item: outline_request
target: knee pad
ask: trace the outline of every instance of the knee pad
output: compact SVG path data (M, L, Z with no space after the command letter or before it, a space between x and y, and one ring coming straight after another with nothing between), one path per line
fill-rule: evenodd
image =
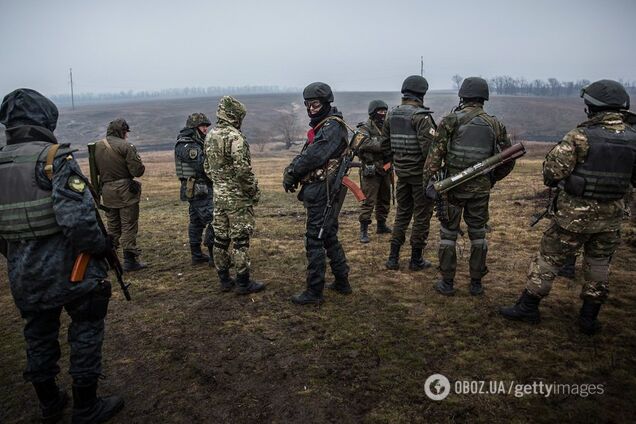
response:
M459 232L460 231L455 230L451 230L441 225L440 226L440 236L441 242L450 242L448 243L442 243L440 244L454 245L457 239Z
M104 319L107 313L108 305L112 292L111 283L107 280L103 280L90 292L83 296L66 305L66 309L73 321L79 322L86 321L98 321Z
M235 239L233 244L233 248L237 250L239 250L243 248L249 248L249 237L247 237L243 238Z
M229 248L230 243L230 239L226 239L218 237L214 237L214 247L218 248L222 250L228 250Z
M481 239L485 240L486 236L486 229L485 227L479 228L472 227L468 227L468 234L471 241L474 240L481 240Z
M586 256L584 258L584 265L589 274L589 280L597 282L607 282L609 279L609 265L610 259L609 257L601 258L594 258Z

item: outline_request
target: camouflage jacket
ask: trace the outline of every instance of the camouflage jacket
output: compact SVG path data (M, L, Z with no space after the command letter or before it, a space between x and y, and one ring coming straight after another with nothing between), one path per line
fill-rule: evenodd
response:
M560 190L557 196L555 207L554 218L558 225L567 230L578 233L594 233L619 230L625 208L624 199L612 201L602 201L574 196ZM553 186L570 175L578 163L583 163L586 159L589 147L586 135L582 128L588 126L600 125L604 128L616 131L625 131L625 125L622 114L610 112L603 112L595 115L564 136L563 140L548 153L543 164L543 175L546 185ZM636 167L631 177L632 185L636 185Z
M423 179L425 186L434 174L445 166L444 161L448 153L449 145L454 136L459 125L458 117L456 113L452 112L444 117L439 124L435 138L429 150L424 167ZM480 176L452 190L451 193L458 198L465 196L471 197L475 194L485 194L489 192L495 182L503 178L511 172L514 167L515 161L506 164L495 169L490 176ZM511 142L509 138L505 127L496 117L485 114L479 116L481 116L493 129L496 135L496 149L500 151L511 146ZM466 113L477 112L476 108L482 109L482 105L475 103L468 103L462 108ZM449 170L451 175L456 174L462 170Z
M13 297L18 308L23 311L34 311L59 307L93 290L99 281L107 277L108 264L98 256L103 253L106 247L106 240L97 222L93 198L86 185L88 181L82 173L78 164L67 150L60 149L53 162L53 177L50 181L44 171L47 149L38 160L34 172L34 183L43 189L51 191L55 218L62 231L50 236L30 240L8 241L7 246L7 256L9 281ZM69 278L76 258L80 252L89 252L92 256L83 281L79 283L70 283ZM26 127L7 129L7 144L15 144L29 141L21 138L21 129ZM56 139L50 131L41 128L40 133L49 135L38 140L57 144Z
M217 126L207 133L204 146L205 152L204 169L214 186L214 193L215 207L225 210L234 210L258 204L260 196L257 179L252 170L250 150L245 138L240 129L241 124L246 112L244 105L231 97L225 96L221 99L217 113Z
M384 156L382 146L381 130L373 120L370 118L364 123L360 123L358 126L359 131L366 136L360 143L358 147L358 156L363 164L364 165L375 165L376 173L379 175L385 175L386 173L383 168L384 162Z

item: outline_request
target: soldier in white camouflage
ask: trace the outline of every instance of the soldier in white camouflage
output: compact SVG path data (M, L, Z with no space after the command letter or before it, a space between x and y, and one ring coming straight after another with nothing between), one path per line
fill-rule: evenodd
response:
M229 96L223 96L220 101L217 111L217 125L206 135L204 169L214 186L215 209L213 218L214 240L214 262L219 278L222 291L229 291L235 287L236 294L247 294L263 290L265 285L250 279L249 241L254 229L255 222L253 208L258 203L260 196L257 179L252 170L249 146L240 128L246 113L245 106L237 100ZM229 270L232 262L236 268L236 282L231 278Z
M579 317L579 329L586 334L593 334L599 330L598 314L609 293L609 264L620 242L620 228L625 208L625 197L631 185L636 184L636 130L626 123L622 112L629 108L629 96L622 85L613 80L600 80L584 88L581 94L587 106L588 119L566 135L563 140L547 154L543 167L544 184L559 189L554 205L554 216L541 241L539 252L530 264L527 277L526 287L517 303L500 309L500 313L507 319L537 323L541 320L538 308L540 300L548 295L560 267L582 247L584 282L581 292L582 304Z

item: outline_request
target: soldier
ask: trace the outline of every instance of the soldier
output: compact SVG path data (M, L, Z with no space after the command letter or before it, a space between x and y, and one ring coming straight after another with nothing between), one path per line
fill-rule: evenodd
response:
M484 102L489 99L489 90L487 82L483 78L471 77L464 80L458 93L460 100L459 106L442 120L426 161L423 176L425 183L444 166L447 176L451 176L511 146L505 126L495 117L487 114L483 109ZM448 193L448 221L440 224L439 267L442 279L433 286L440 293L447 296L453 295L455 291L453 287L457 261L455 245L460 228L460 222L462 215L467 225L471 247L469 263L470 269L470 295L479 295L483 293L481 279L488 271L486 264L487 246L486 236L488 220L489 194L495 183L509 174L514 167L514 160L495 169L488 175L480 176L459 186ZM435 197L434 189L431 182L426 194Z
M244 135L240 130L242 122L246 114L245 106L231 96L225 96L220 99L217 111L217 125L208 134L205 140L205 155L204 170L214 185L215 207L213 220L214 238L214 262L219 278L221 291L230 291L236 285L235 292L242 295L262 291L266 285L250 279L249 241L254 229L255 222L253 208L261 198L257 180L251 167L250 151ZM229 269L232 261L236 268L236 282L230 277ZM230 256L229 247L232 242L232 253Z
M204 113L194 113L187 118L186 125L179 133L175 147L175 163L177 176L181 182L180 193L180 200L189 202L189 223L188 232L192 265L209 262L212 266L214 261L209 259L213 254L214 232L211 224L213 216L213 186L211 181L207 176L204 169L204 139L211 122ZM202 236L205 228L205 237L203 241L211 256L203 254L201 248Z
M6 128L7 145L0 149L0 249L7 259L10 287L15 302L25 323L24 332L27 354L27 366L23 377L33 384L40 403L41 417L44 422L54 423L60 420L68 400L67 393L56 385L56 377L60 370L57 363L61 354L58 339L62 307L72 319L68 329L68 340L70 347L70 371L73 381L73 423L89 423L104 422L123 408L124 402L118 395L99 399L96 395L98 379L102 373L101 352L104 335L104 323L112 287L106 279L108 265L102 257L113 246L98 225L93 198L87 188L87 181L73 157L69 144L58 144L53 132L57 124L58 110L50 100L32 89L18 89L5 96L0 108L0 121ZM78 252L86 252L92 256L83 281L74 284L68 281Z
M620 227L624 212L624 198L630 187L636 183L636 130L625 124L621 110L629 108L629 95L620 83L610 80L601 80L584 87L581 94L587 107L588 119L566 135L561 142L548 153L543 165L544 183L551 187L559 187L552 223L543 235L538 253L529 266L526 287L515 305L501 308L500 313L507 319L537 323L541 320L538 306L541 299L549 294L555 276L568 256L573 256L579 248L583 246L583 266L584 282L581 293L583 302L578 320L580 329L584 334L593 334L599 330L598 314L609 293L609 263L620 242Z
M361 187L366 197L362 204L359 218L360 224L360 243L369 243L368 229L373 211L375 206L377 226L377 234L391 234L391 229L385 224L390 208L392 170L384 170L384 157L381 142L381 132L388 109L388 105L381 100L374 100L369 103L368 109L369 119L364 123L358 124L358 129L365 137L358 147L358 155L362 163L360 173Z
M133 178L143 176L145 168L134 145L126 141L130 130L129 126L124 119L117 119L109 123L107 130L107 137L97 142L95 149L95 161L100 178L102 201L103 205L109 209L106 213L109 234L112 238L116 248L118 248L121 240L124 256L123 271L134 271L142 269L147 266L137 260L141 250L137 247L136 240L138 231L139 205L141 194L141 184Z
M283 185L286 192L294 192L300 183L302 187L297 196L303 203L307 213L306 223L305 246L308 263L307 269L306 290L292 297L292 302L301 305L322 303L325 280L326 256L330 258L330 266L336 281L326 287L342 294L348 294L352 292L348 277L349 269L343 249L338 239L338 212L334 213L333 219L322 238L318 238L320 229L324 222L323 215L328 202L328 189L335 176L335 171L348 145L348 133L340 112L330 104L335 100L332 91L328 84L315 82L306 86L303 92L304 101L310 121L310 128L307 141L301 153L294 158L283 174Z
M399 270L399 256L400 250L406 239L406 231L413 216L413 224L410 243L412 248L409 269L415 271L421 270L431 266L431 263L422 257L423 250L426 246L433 209L433 202L425 197L422 179L423 166L431 143L436 133L436 125L431 115L432 111L423 105L423 99L429 85L424 77L413 75L406 78L402 85L402 103L389 112L382 129L382 141L383 151L391 157L398 178L396 190L397 207L391 241L389 258L386 263L386 269Z

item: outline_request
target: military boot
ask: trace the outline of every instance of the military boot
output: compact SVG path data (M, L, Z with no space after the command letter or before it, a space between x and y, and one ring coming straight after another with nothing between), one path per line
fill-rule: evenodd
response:
M515 305L507 307L500 308L499 313L505 318L511 320L524 321L532 324L536 324L540 322L540 313L538 308L541 298L537 296L532 295L528 290L524 290Z
M219 277L220 287L221 291L225 292L229 292L230 291L234 288L235 284L235 280L230 277L230 275L229 270L225 269L227 270L221 270L217 271L217 273Z
M72 419L72 424L87 424L102 423L107 421L118 413L124 406L124 402L122 398L115 395L102 398L96 396L97 383L86 386L73 386L73 397L74 403Z
M592 335L596 333L601 329L601 325L597 318L600 311L601 304L585 299L580 310L579 321L579 327L581 332L587 335Z
M475 278L471 278L470 287L469 291L472 296L477 296L483 294L483 287L481 281L481 279Z
M64 390L59 389L54 378L43 382L33 383L33 385L39 400L41 413L41 419L43 423L49 424L57 423L62 417L64 409L68 403L68 396Z
M191 261L192 265L202 264L205 263L209 263L210 257L207 255L203 254L202 249L200 244L190 244L191 256Z
M455 293L454 284L454 280L452 279L448 279L444 278L440 280L434 285L434 289L441 294L447 296L453 296Z
M369 224L368 222L361 222L360 225L360 242L363 243L369 243L370 241L368 234L368 230Z
M385 267L390 270L398 270L399 268L399 261L400 245L392 243L390 247L390 252L389 257L386 263L385 262Z
M413 247L412 249L410 262L409 265L409 269L412 271L419 271L432 266L432 263L422 257L422 248L417 248Z
M327 286L328 289L332 290L344 295L347 295L353 292L349 282L348 277L343 277L345 278L336 278L336 280L332 283L328 285Z
M376 233L379 234L390 234L392 233L392 229L386 225L386 221L378 221L377 224L377 228Z
M250 275L249 271L245 273L237 275L235 293L239 295L244 295L259 292L265 289L266 286L262 283L256 281L250 280Z
M139 270L143 269L147 267L144 263L139 262L135 253L130 251L124 251L124 257L123 272L130 272Z
M310 290L306 290L301 293L291 296L291 300L294 304L301 305L310 305L308 304L318 305L322 304L324 301L322 294L316 294Z

